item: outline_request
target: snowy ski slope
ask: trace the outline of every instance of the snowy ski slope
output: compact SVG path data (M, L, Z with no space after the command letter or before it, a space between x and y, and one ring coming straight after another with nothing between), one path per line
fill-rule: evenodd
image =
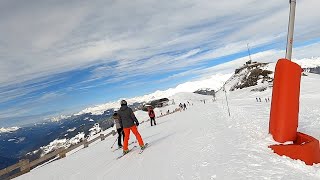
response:
M230 118L227 112L226 101L222 90L217 95L217 101L213 102L211 96L204 96L191 93L180 93L172 96L176 104L165 108L162 112L176 108L180 102L187 102L194 103L185 111L179 112L156 119L158 125L151 127L149 123L140 124L139 130L145 142L151 144L140 156L138 148L126 156L118 160L115 159L121 154L121 150L113 152L110 148L116 137L111 137L70 155L63 159L45 165L17 178L25 180L44 179L52 179L78 180L82 179L99 180L124 180L128 179L135 180L194 179L302 179L320 179L320 165L306 166L303 162L274 154L267 146L276 143L268 133L270 102L265 102L265 98L271 98L271 88L262 92L250 92L253 87L231 92L227 92L231 114ZM302 77L299 131L320 139L320 75L309 74ZM141 111L136 113L140 121L147 119L147 114ZM263 102L256 102L256 97L260 97ZM206 99L206 104L199 101ZM130 141L136 140L132 135Z

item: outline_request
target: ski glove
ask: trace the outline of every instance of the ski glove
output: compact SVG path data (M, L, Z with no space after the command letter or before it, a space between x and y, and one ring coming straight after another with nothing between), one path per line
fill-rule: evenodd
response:
M136 126L139 126L139 122L137 122L139 121L135 122Z

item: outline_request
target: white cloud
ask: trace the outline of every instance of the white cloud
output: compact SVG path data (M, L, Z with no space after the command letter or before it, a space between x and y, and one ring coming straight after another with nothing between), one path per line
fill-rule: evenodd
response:
M45 1L30 1L23 3L17 3L12 1L1 4L1 14L0 27L1 41L0 52L3 52L0 63L0 80L1 84L15 83L87 66L97 63L113 61L117 60L119 65L114 70L122 72L127 68L139 63L140 59L155 57L164 58L158 55L169 52L182 51L193 53L200 50L199 45L212 51L218 48L234 44L231 53L243 50L245 46L237 41L255 42L270 36L266 43L274 41L273 37L286 32L289 2L276 0L264 1L242 0L234 2L210 1L206 0L184 2L186 1L142 1L128 2L116 1L102 2L97 0L88 2L60 1L51 2ZM308 34L308 40L319 36L318 29L317 9L319 2L315 0L300 1L297 5L297 36L301 40L298 34ZM215 58L228 53L222 50L216 51ZM179 58L174 56L170 59ZM128 74L134 72L133 69Z
M185 54L182 55L175 58L173 59L176 60L182 60L194 55L195 55L200 52L200 49L195 49L191 50Z

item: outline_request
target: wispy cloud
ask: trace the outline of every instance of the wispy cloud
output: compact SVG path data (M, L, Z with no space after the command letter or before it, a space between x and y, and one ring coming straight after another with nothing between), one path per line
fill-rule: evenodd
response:
M96 1L77 3L70 1L57 1L49 3L48 1L30 1L16 5L14 0L1 5L2 9L1 17L1 38L5 45L1 50L4 54L0 62L1 71L0 82L5 83L29 80L37 77L71 70L101 62L118 61L120 68L126 68L146 58L165 53L187 51L193 50L200 47L213 50L239 41L258 41L264 37L276 35L286 32L288 8L287 1L280 2L276 0L264 1L243 0L235 2L207 1L191 1L187 3L183 1L168 2L148 1L130 2L112 1L106 2ZM297 30L301 27L308 27L309 38L318 37L317 19L314 14L318 14L316 8L319 2L315 0L300 1L296 12L304 11L303 15L297 16ZM304 34L304 30L300 32L296 30L297 35ZM116 11L125 13L114 13ZM237 47L232 47L241 50Z
M195 55L201 51L200 49L195 49L191 50L185 54L182 55L175 58L173 59L176 60L183 60L190 57Z

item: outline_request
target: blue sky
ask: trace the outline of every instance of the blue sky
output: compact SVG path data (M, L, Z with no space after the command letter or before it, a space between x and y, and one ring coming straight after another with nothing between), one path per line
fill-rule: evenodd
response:
M252 54L270 50L281 51L285 50L289 5L287 0L271 0L267 1L251 0L243 0L222 2L218 0L185 1L181 0L171 1L140 0L136 1L108 1L102 0L82 1L61 1L31 0L23 2L14 0L1 0L0 5L0 61L0 127L26 124L36 122L52 116L75 113L84 108L97 104L129 97L139 96L159 90L163 90L203 76L201 71L216 65L247 56L247 43L250 44ZM295 47L305 49L312 44L318 47L320 35L319 27L320 23L318 8L320 4L319 0L300 0L297 5L295 36ZM293 56L297 58L319 56L317 48L310 48L310 52L300 51Z

